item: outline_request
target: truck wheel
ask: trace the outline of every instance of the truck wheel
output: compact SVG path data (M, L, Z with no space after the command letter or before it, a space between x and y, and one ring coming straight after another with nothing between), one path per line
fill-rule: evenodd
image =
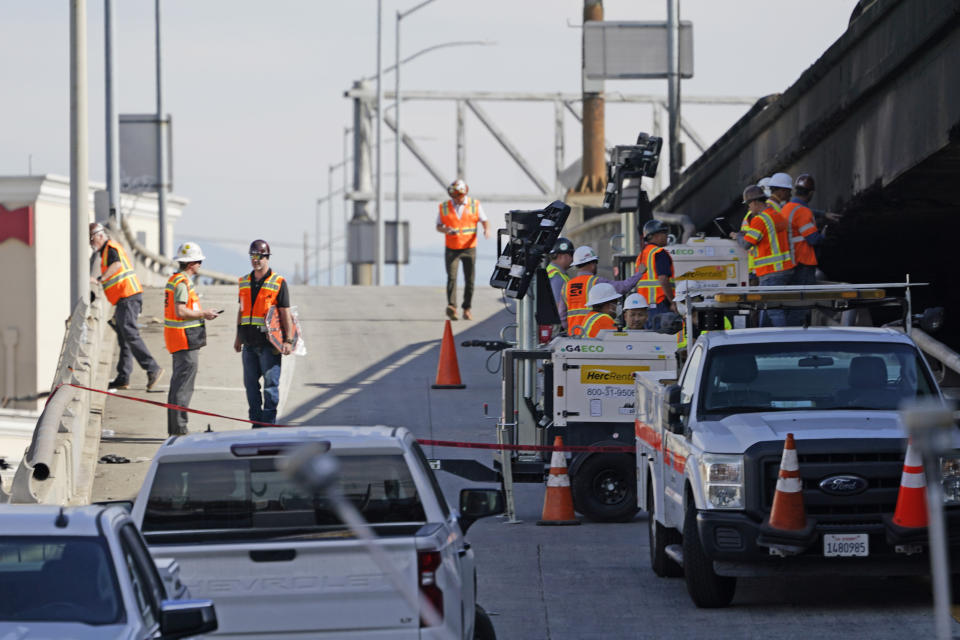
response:
M712 562L703 550L696 522L697 509L691 496L688 501L684 522L683 539L683 559L685 580L688 592L696 606L702 608L719 608L728 606L733 598L736 586L736 577L719 576L715 573Z
M635 459L628 454L619 453L615 454L593 454L580 465L571 481L572 495L575 509L589 519L598 522L623 522L631 520L637 512Z
M651 567L656 575L662 577L679 577L684 575L683 568L666 555L665 549L669 545L682 543L681 533L672 528L667 527L656 521L653 505L653 494L652 483L648 482L647 491L648 537Z
M496 640L496 635L494 627L488 615L480 605L475 605L475 611L474 640Z

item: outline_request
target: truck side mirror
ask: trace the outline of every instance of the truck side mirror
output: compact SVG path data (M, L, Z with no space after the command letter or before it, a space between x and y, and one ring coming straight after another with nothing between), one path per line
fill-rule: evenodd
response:
M218 624L214 604L211 600L166 600L161 603L160 622L160 629L163 639L177 639L209 632L217 630Z
M662 408L662 422L665 429L673 433L683 433L684 429L682 418L685 412L681 400L681 387L677 384L673 384L666 387L664 398L664 405Z
M478 519L503 513L505 509L505 497L503 491L499 489L461 489L459 503L459 517L461 529L464 534L471 525Z

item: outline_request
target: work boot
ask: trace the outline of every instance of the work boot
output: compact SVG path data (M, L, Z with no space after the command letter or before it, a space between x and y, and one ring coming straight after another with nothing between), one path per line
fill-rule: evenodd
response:
M448 305L446 308L446 314L449 319L454 321L458 320L456 308L452 305Z
M465 308L464 310L463 308L463 318L466 320L472 320L473 318L471 311L469 308Z
M116 378L108 383L108 389L116 389L121 390L129 388L129 381Z
M148 378L146 388L147 391L152 391L153 389L162 377L165 372L164 368L160 368L155 371L148 374Z

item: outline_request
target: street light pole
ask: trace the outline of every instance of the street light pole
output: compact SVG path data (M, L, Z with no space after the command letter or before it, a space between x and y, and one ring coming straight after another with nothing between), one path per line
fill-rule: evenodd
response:
M383 284L385 237L385 222L383 213L382 162L382 122L383 118L382 45L382 0L377 1L377 61L376 84L376 147L377 151L376 166L375 206L376 210L376 248L375 283L379 286Z
M158 166L157 170L158 184L157 192L158 202L159 244L159 255L164 256L168 255L166 232L166 183L164 137L161 62L161 21L160 0L155 0L155 36L156 78L157 160Z

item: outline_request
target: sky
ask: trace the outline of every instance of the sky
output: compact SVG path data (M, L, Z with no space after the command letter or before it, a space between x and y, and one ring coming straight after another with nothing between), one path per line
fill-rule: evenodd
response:
M302 267L304 234L315 248L318 214L321 224L319 274L311 264L311 282L343 284L344 200L332 197L334 271L328 275L327 203L318 209L317 200L326 197L331 176L335 190L342 186L344 128L352 125L352 103L343 94L357 78L375 75L377 56L377 1L275 0L161 0L163 91L165 110L173 116L174 193L191 201L175 231L174 242L193 240L203 245L211 269L238 273L250 268L245 256L248 241L262 236L273 244L272 267L291 278ZM580 92L582 0L436 0L402 20L401 57L450 41L486 41L487 45L451 47L427 53L401 67L401 90ZM807 0L802 6L787 0L680 0L680 18L694 23L694 77L682 83L683 96L761 96L785 91L844 31L856 0ZM5 95L0 104L0 175L69 174L69 5L67 1L0 0L0 79ZM154 0L115 1L115 87L118 113L149 113L155 111ZM483 102L483 107L539 174L552 185L554 174L554 111L551 103ZM466 179L473 195L483 203L484 193L537 193L536 189L471 113L466 122ZM402 107L403 128L451 180L456 172L455 107L451 102L408 101ZM105 182L104 138L103 1L87 0L90 180ZM412 263L401 270L404 284L443 285L442 237L434 231L437 202L404 202L400 214L411 226ZM605 136L610 144L631 144L639 132L653 129L650 106L607 103ZM709 145L742 115L748 106L683 105L682 115ZM664 21L666 0L605 0L605 20ZM393 64L395 14L416 5L418 0L383 0L383 67ZM400 173L404 192L438 192L437 185L409 153L403 153ZM666 95L666 80L607 81L607 93ZM580 126L569 113L564 120L565 165L580 155ZM383 127L384 190L391 192L395 174L392 132ZM488 203L483 207L496 229L507 210L539 208L536 202ZM496 242L480 240L477 282L483 283L492 271ZM687 140L687 163L697 159L697 149ZM384 214L393 219L394 202L384 201ZM384 89L393 90L393 74L384 74ZM393 269L388 267L383 282L394 282Z

